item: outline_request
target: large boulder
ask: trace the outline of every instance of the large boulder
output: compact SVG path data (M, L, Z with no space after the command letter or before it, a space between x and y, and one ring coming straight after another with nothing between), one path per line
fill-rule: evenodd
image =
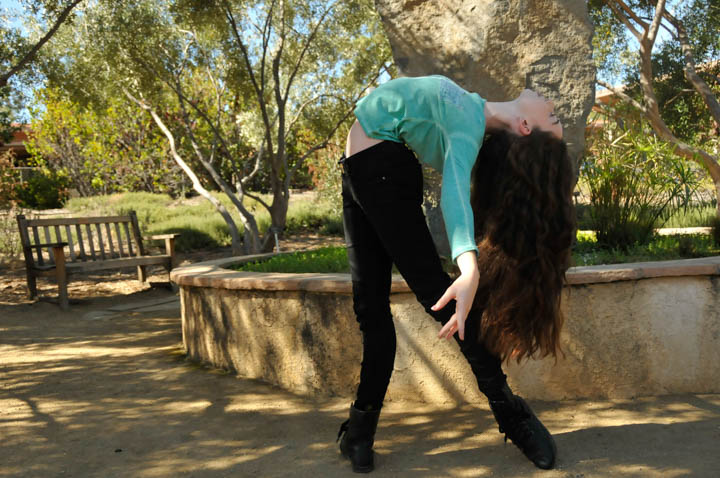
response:
M592 59L592 29L584 0L375 0L389 39L397 67L403 76L441 74L449 77L468 90L475 91L490 101L503 101L513 99L525 88L532 88L554 101L557 114L565 127L565 138L574 157L582 151L585 122L594 101L595 69Z
M489 101L504 101L513 99L525 88L531 88L552 99L556 106L556 113L564 126L564 134L571 155L577 159L584 147L584 127L594 100L595 69L592 59L592 28L584 0L375 0L391 45L395 62L402 76L419 76L431 74L441 74L451 78L466 89L477 92ZM439 181L435 175L427 173L425 212L440 255L449 256L449 248L437 202Z

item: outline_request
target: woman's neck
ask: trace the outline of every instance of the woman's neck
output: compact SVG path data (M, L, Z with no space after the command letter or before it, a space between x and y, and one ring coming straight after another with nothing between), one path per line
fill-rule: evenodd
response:
M499 102L486 102L485 104L484 111L487 130L506 130L511 131L513 130L512 126L518 117L517 105L515 101Z

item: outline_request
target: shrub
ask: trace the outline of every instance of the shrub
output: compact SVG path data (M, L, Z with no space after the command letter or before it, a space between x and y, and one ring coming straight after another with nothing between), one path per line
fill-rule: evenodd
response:
M17 176L13 167L13 155L11 151L7 151L0 155L0 209L6 209L15 205L17 198Z
M341 173L341 167L338 162L342 154L342 148L336 145L332 145L325 149L322 153L308 159L307 163L309 172L316 190L321 200L330 206L332 214L337 217L341 217L342 213L342 205L341 192L342 188Z
M635 244L648 243L655 227L661 227L673 213L680 209L687 208L699 187L699 175L696 169L672 153L672 146L662 142L650 132L644 131L642 123L628 126L611 126L589 139L587 153L580 165L580 176L590 193L589 221L591 228L597 231L597 240L601 246L626 250Z
M68 195L69 179L64 174L54 171L43 169L30 176L28 180L17 187L17 197L20 203L23 207L39 209L46 209L61 208Z
M678 238L678 244L677 248L679 256L686 258L698 257L698 249L696 244L692 236L687 235L683 235Z
M720 217L716 216L713 216L710 222L711 231L711 235L713 240L713 244L718 247L720 247Z

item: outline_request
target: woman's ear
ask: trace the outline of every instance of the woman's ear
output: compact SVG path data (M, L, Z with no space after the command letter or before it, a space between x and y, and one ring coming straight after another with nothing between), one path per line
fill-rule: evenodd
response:
M529 135L532 131L532 129L529 124L527 120L525 119L518 118L518 128L517 130L520 135L523 136Z

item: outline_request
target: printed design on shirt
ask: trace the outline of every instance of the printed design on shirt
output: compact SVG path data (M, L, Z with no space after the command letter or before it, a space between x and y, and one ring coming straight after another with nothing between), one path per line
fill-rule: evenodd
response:
M445 79L441 81L440 90L439 94L440 94L441 99L452 104L461 110L464 110L464 107L462 103L462 98L466 93L463 89L450 80Z

